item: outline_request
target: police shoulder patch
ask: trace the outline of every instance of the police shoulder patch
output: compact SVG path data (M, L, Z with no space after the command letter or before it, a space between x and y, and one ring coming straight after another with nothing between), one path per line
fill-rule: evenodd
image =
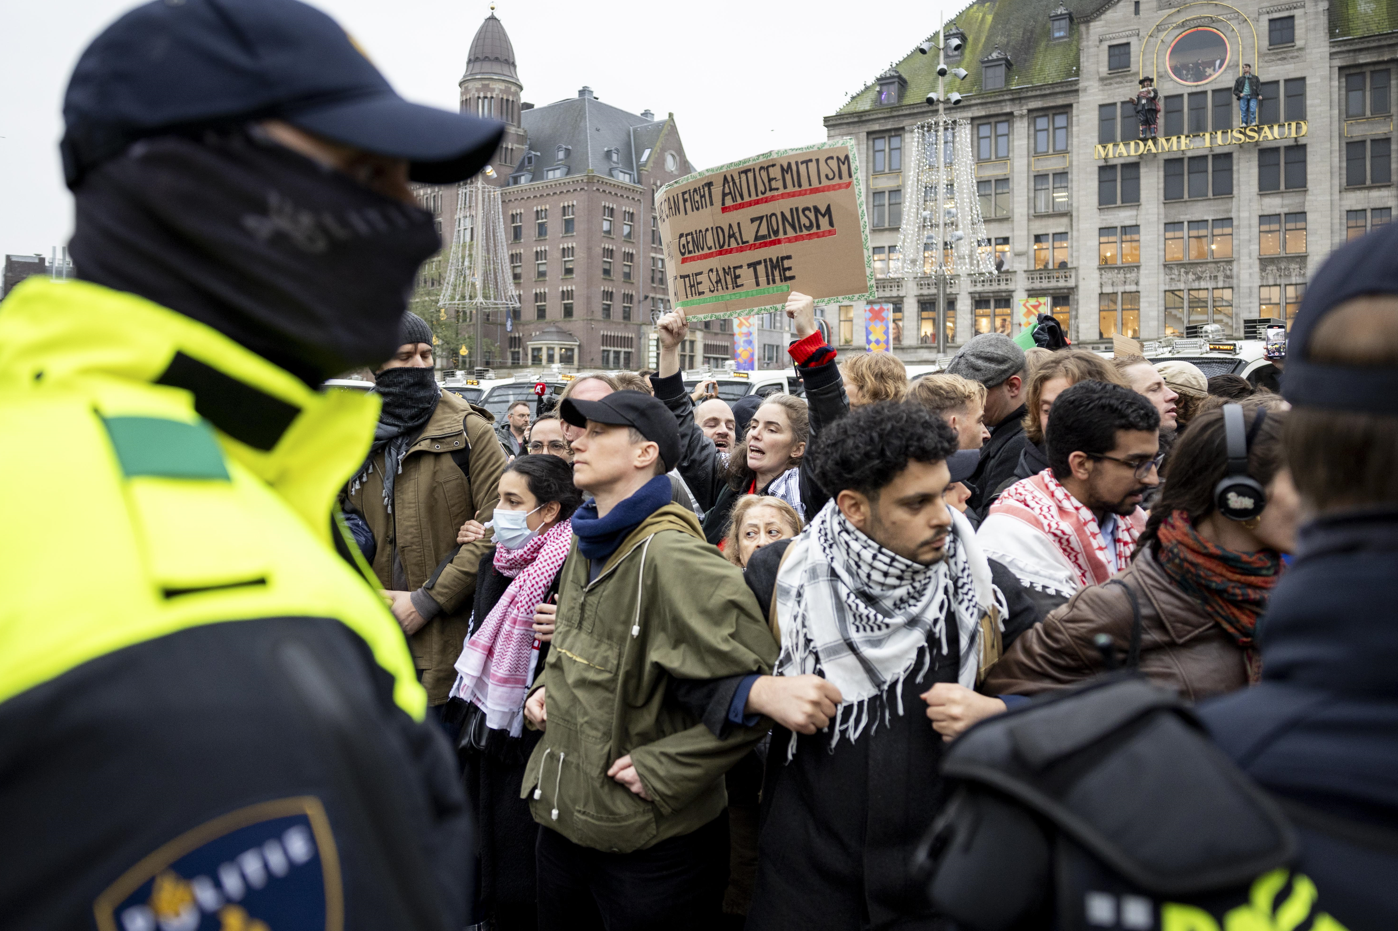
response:
M278 931L283 928L340 930L343 926L343 892L338 854L322 802L311 795L259 803L222 815L171 840L131 867L95 900L94 911L98 931Z

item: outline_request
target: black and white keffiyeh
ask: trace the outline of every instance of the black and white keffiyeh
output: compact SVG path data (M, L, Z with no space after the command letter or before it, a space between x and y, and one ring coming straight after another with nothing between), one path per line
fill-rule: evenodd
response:
M959 633L958 683L974 689L978 674L980 620L997 601L988 563L965 516L951 508L953 523L943 560L926 566L898 556L855 528L830 500L804 532L791 543L775 583L782 644L775 671L779 675L819 674L838 688L844 700L832 725L832 750L842 735L856 740L872 720L875 728L890 716L889 689L895 686L897 715L904 714L901 685L917 666L916 681L921 681L931 666L933 648L949 655L946 623L952 617ZM795 751L794 734L787 758Z

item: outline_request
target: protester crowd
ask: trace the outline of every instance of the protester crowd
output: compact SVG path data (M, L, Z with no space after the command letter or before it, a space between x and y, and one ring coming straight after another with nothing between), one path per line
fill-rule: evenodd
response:
M0 431L17 453L0 461L7 522L26 536L0 566L0 843L15 854L0 881L6 927L192 928L673 929L1379 929L1398 925L1398 679L1398 572L1398 227L1372 233L1338 250L1315 275L1293 328L1281 395L1180 362L1021 346L998 332L973 336L944 368L912 381L892 353L841 355L822 338L812 297L793 291L785 305L801 392L727 402L682 383L683 310L661 317L656 372L579 375L552 409L515 403L500 421L436 383L431 329L401 298L437 238L406 184L471 178L499 145L499 124L404 103L331 19L289 0L191 1L145 5L102 34L77 67L66 105L65 170L77 202L78 282L26 281L0 309ZM155 35L179 62L114 69ZM336 373L368 367L371 396L320 389ZM72 535L97 525L105 536L97 557L75 561ZM1135 789L1169 796L1161 809L1132 807ZM39 471L31 460L57 434L65 444Z

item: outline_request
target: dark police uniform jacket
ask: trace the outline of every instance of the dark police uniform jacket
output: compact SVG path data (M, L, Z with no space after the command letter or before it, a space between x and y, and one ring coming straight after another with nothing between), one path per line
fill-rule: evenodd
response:
M370 583L336 552L331 511L336 492L367 453L377 416L375 399L338 391L323 394L201 324L140 298L85 283L29 280L0 307L0 804L0 923L7 928L190 929L459 928L465 916L470 827L445 741L424 719L426 701L401 631Z

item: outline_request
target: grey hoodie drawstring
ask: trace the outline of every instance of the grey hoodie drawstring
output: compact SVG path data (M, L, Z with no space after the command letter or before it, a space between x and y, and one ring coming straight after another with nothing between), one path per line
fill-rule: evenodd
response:
M554 807L551 812L551 820L557 821L559 813L558 805L559 791L559 787L561 780L561 772L563 763L566 753L560 751L558 762L558 768L556 777Z

